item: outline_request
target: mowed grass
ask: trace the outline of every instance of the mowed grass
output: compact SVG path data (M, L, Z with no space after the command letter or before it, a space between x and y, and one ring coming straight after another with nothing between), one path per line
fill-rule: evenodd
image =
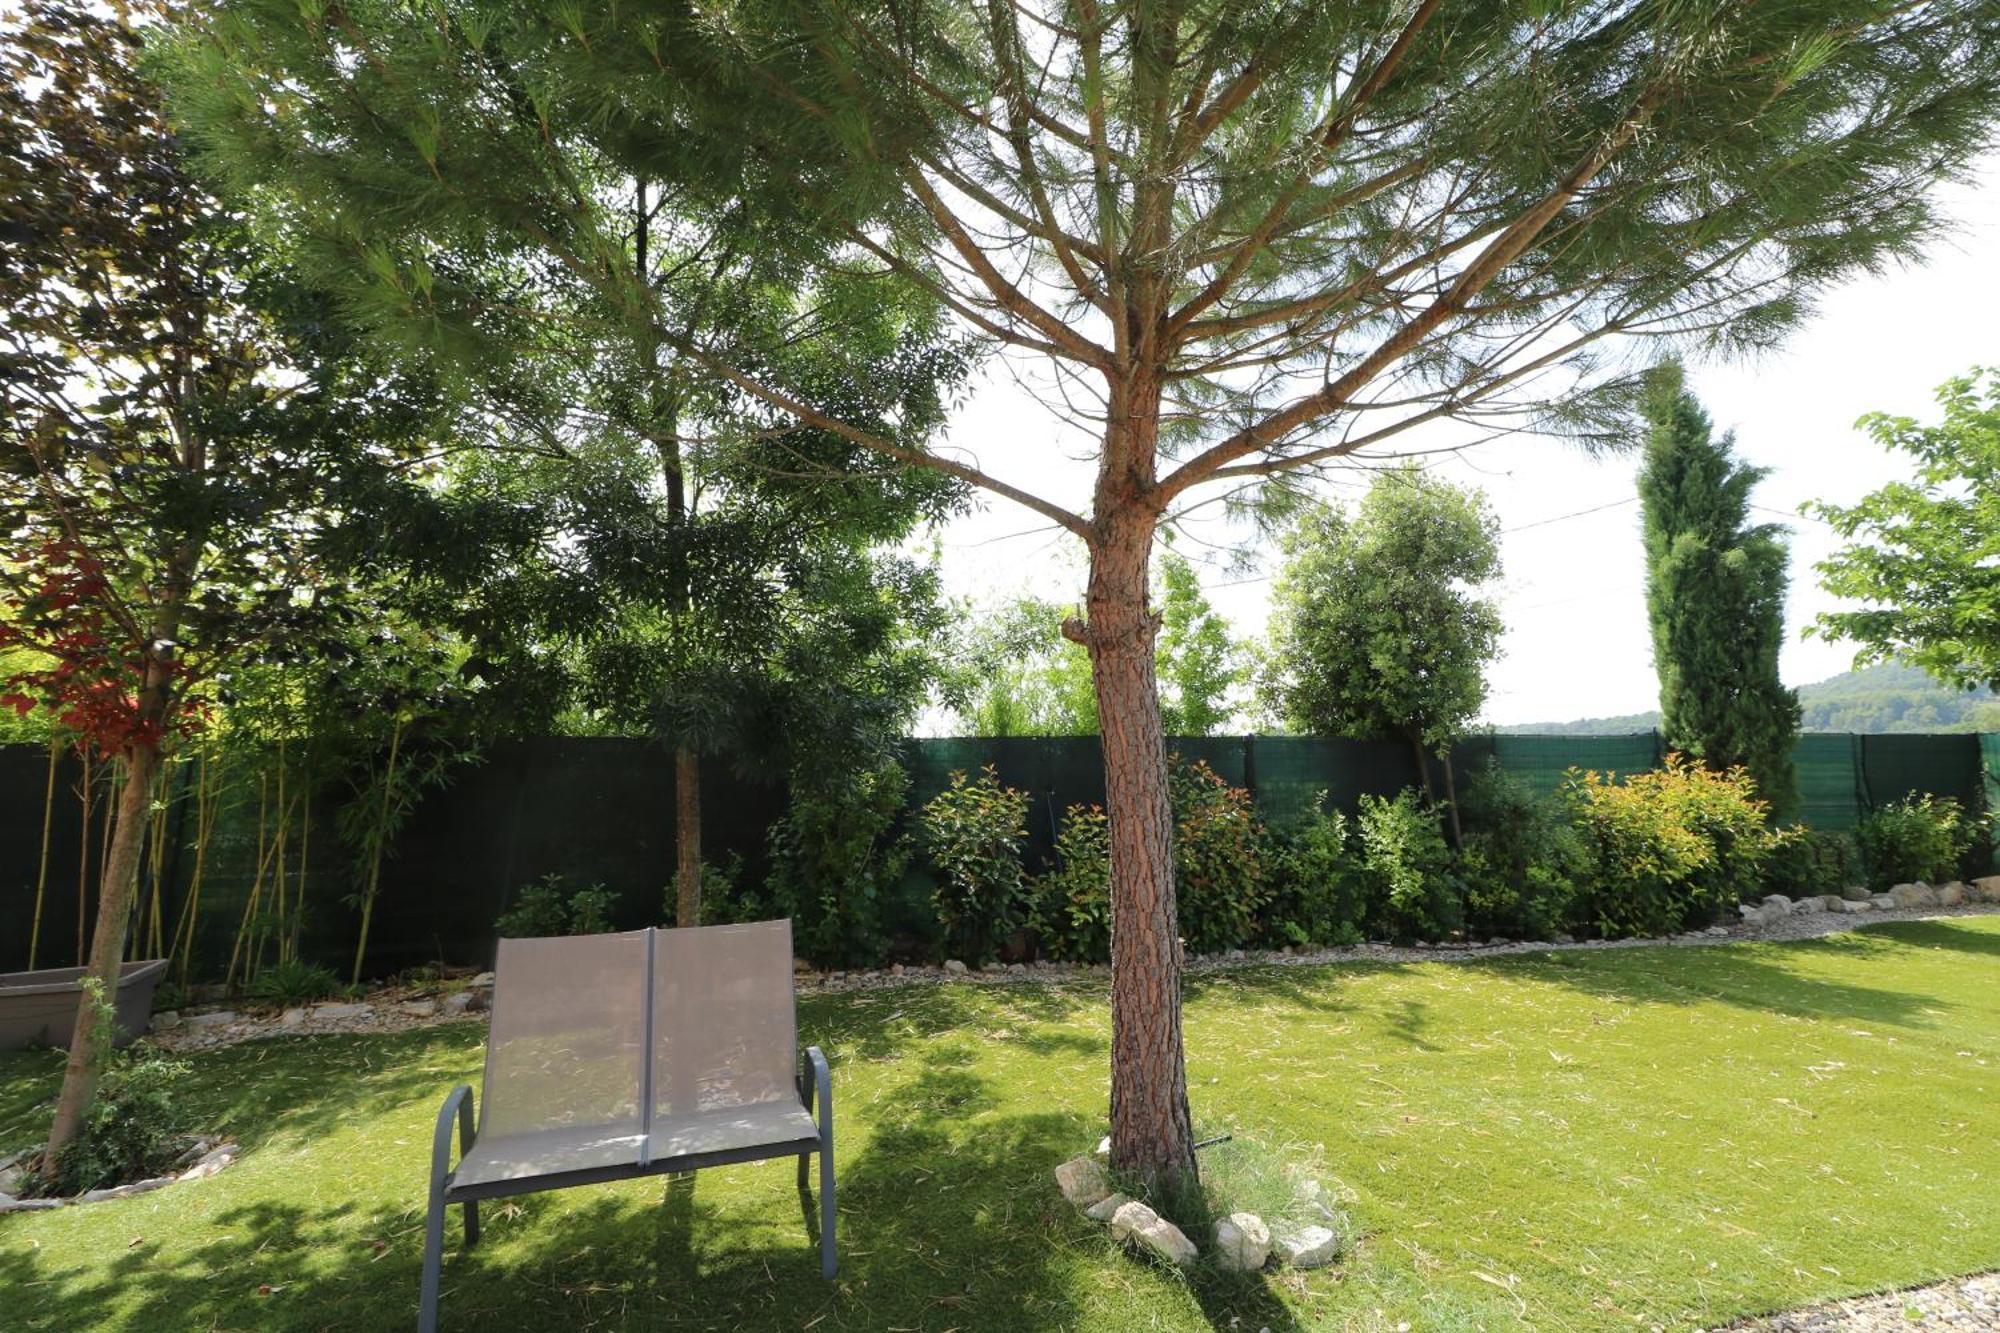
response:
M1316 1159L1361 1233L1346 1263L1317 1273L1183 1279L1122 1255L1056 1197L1050 1171L1103 1132L1109 1028L1102 986L916 987L805 1001L802 1027L833 1059L839 1124L843 1275L821 1283L787 1161L702 1172L687 1189L657 1179L487 1204L485 1242L464 1254L452 1219L442 1308L447 1329L1158 1329L1683 1329L1846 1294L2000 1266L2000 917L1891 925L1805 943L1533 954L1474 963L1257 969L1193 983L1186 1023L1196 1119ZM196 1058L200 1119L243 1140L244 1160L221 1176L128 1201L0 1219L0 1326L29 1329L389 1329L414 1321L427 1160L435 1108L452 1083L477 1080L483 1030L459 1026L387 1038L315 1038L253 1044ZM30 1142L45 1126L57 1062L39 1054L0 1058L0 1146Z

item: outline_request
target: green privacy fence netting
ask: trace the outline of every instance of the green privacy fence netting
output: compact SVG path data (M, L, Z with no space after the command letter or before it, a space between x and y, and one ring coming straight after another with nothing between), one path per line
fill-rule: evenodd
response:
M674 861L672 755L656 742L609 738L544 738L499 744L420 804L385 861L367 967L377 974L431 961L480 962L490 956L494 920L524 886L548 874L562 874L572 889L600 883L619 894L621 926L660 921ZM39 966L68 966L88 925L89 876L97 865L99 823L84 830L75 796L82 775L71 758L60 766L44 873L41 858L47 752L31 746L0 747L0 972L24 967L37 877L46 882ZM2000 735L1814 735L1800 738L1795 752L1799 822L1829 831L1849 831L1871 808L1917 791L1946 795L1980 808L2000 809ZM1388 795L1419 782L1416 756L1406 744L1277 736L1178 738L1170 748L1251 792L1266 821L1281 827L1299 820L1321 800L1348 810L1365 794ZM917 739L904 747L911 811L944 788L951 773L993 765L1002 781L1030 793L1028 861L1044 865L1065 808L1103 800L1102 762L1096 737ZM1649 732L1618 736L1489 735L1470 738L1453 751L1459 781L1492 762L1544 793L1553 791L1572 766L1626 774L1654 768L1663 758L1658 736ZM223 811L205 851L197 959L225 956L253 883L259 852L254 800ZM747 779L722 761L704 765L704 852L712 862L740 855L748 881L763 874L766 831L786 806L782 787ZM339 967L354 947L356 864L336 835L333 805L322 803L312 821L304 952ZM166 914L178 912L194 866L192 823L170 811L158 878ZM929 886L919 870L883 912L888 923L922 920Z

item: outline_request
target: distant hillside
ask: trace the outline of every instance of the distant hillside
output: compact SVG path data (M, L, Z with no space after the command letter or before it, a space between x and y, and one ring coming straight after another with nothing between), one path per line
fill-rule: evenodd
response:
M1850 672L1799 688L1803 730L1811 732L1848 732L1868 734L2000 731L2000 696L1990 692L1962 692L1941 684L1919 669L1898 665L1885 665ZM1657 710L1644 713L1552 723L1517 724L1495 727L1496 732L1511 734L1613 735L1652 730L1659 722Z

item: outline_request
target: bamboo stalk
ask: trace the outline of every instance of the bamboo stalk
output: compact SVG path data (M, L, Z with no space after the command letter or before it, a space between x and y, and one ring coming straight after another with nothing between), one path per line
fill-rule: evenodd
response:
M86 741L82 747L83 768L80 792L81 824L79 839L79 871L77 891L77 966L86 966L86 911L89 871L90 829L92 809L93 764L90 745Z
M392 738L384 773L383 792L371 853L368 881L363 897L361 922L350 984L359 984L372 917L372 911L379 886L379 877L391 806L391 801L403 723L399 716L392 730Z
M31 972L35 967L51 848L52 818L61 750L60 740L51 739L50 745L40 852L37 874L27 966Z
M265 831L265 817L268 806L269 788L269 775L259 772L259 805L257 821L258 846L255 875L232 948L230 961L225 978L225 985L234 985L239 958L244 953L246 940L251 928L254 911L259 902L264 875L268 864Z

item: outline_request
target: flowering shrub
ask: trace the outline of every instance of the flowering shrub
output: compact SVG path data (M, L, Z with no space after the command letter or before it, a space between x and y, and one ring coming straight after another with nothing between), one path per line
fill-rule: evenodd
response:
M1110 887L1108 818L1100 806L1078 804L1066 811L1055 842L1055 864L1035 882L1029 923L1044 955L1058 960L1077 962L1105 962L1110 956Z
M1862 821L1855 836L1870 885L1880 892L1899 883L1918 881L1937 883L1956 876L1961 862L1976 840L1978 828L1954 799L1929 795L1913 796L1883 805Z
M1719 921L1735 904L1760 892L1765 866L1781 838L1766 822L1768 812L1744 769L1715 773L1676 757L1663 769L1633 776L1621 784L1608 775L1572 770L1566 777L1562 797L1589 851L1580 886L1580 918L1607 936L1662 935Z
M999 943L1022 921L1025 904L1023 857L1029 796L1025 792L1002 785L990 765L972 779L962 772L951 774L948 787L921 809L918 824L918 836L940 876L932 899L949 948L957 956L977 961L992 957Z
M1359 869L1365 884L1366 917L1370 933L1384 935L1399 942L1443 939L1462 925L1462 887L1454 871L1452 854L1441 833L1437 817L1413 791L1405 790L1392 799L1362 796L1358 820Z
M1267 837L1246 791L1231 787L1205 763L1181 761L1177 756L1170 766L1169 790L1174 820L1174 863L1179 929L1188 950L1198 954L1218 952L1256 940L1271 893L1265 862Z

